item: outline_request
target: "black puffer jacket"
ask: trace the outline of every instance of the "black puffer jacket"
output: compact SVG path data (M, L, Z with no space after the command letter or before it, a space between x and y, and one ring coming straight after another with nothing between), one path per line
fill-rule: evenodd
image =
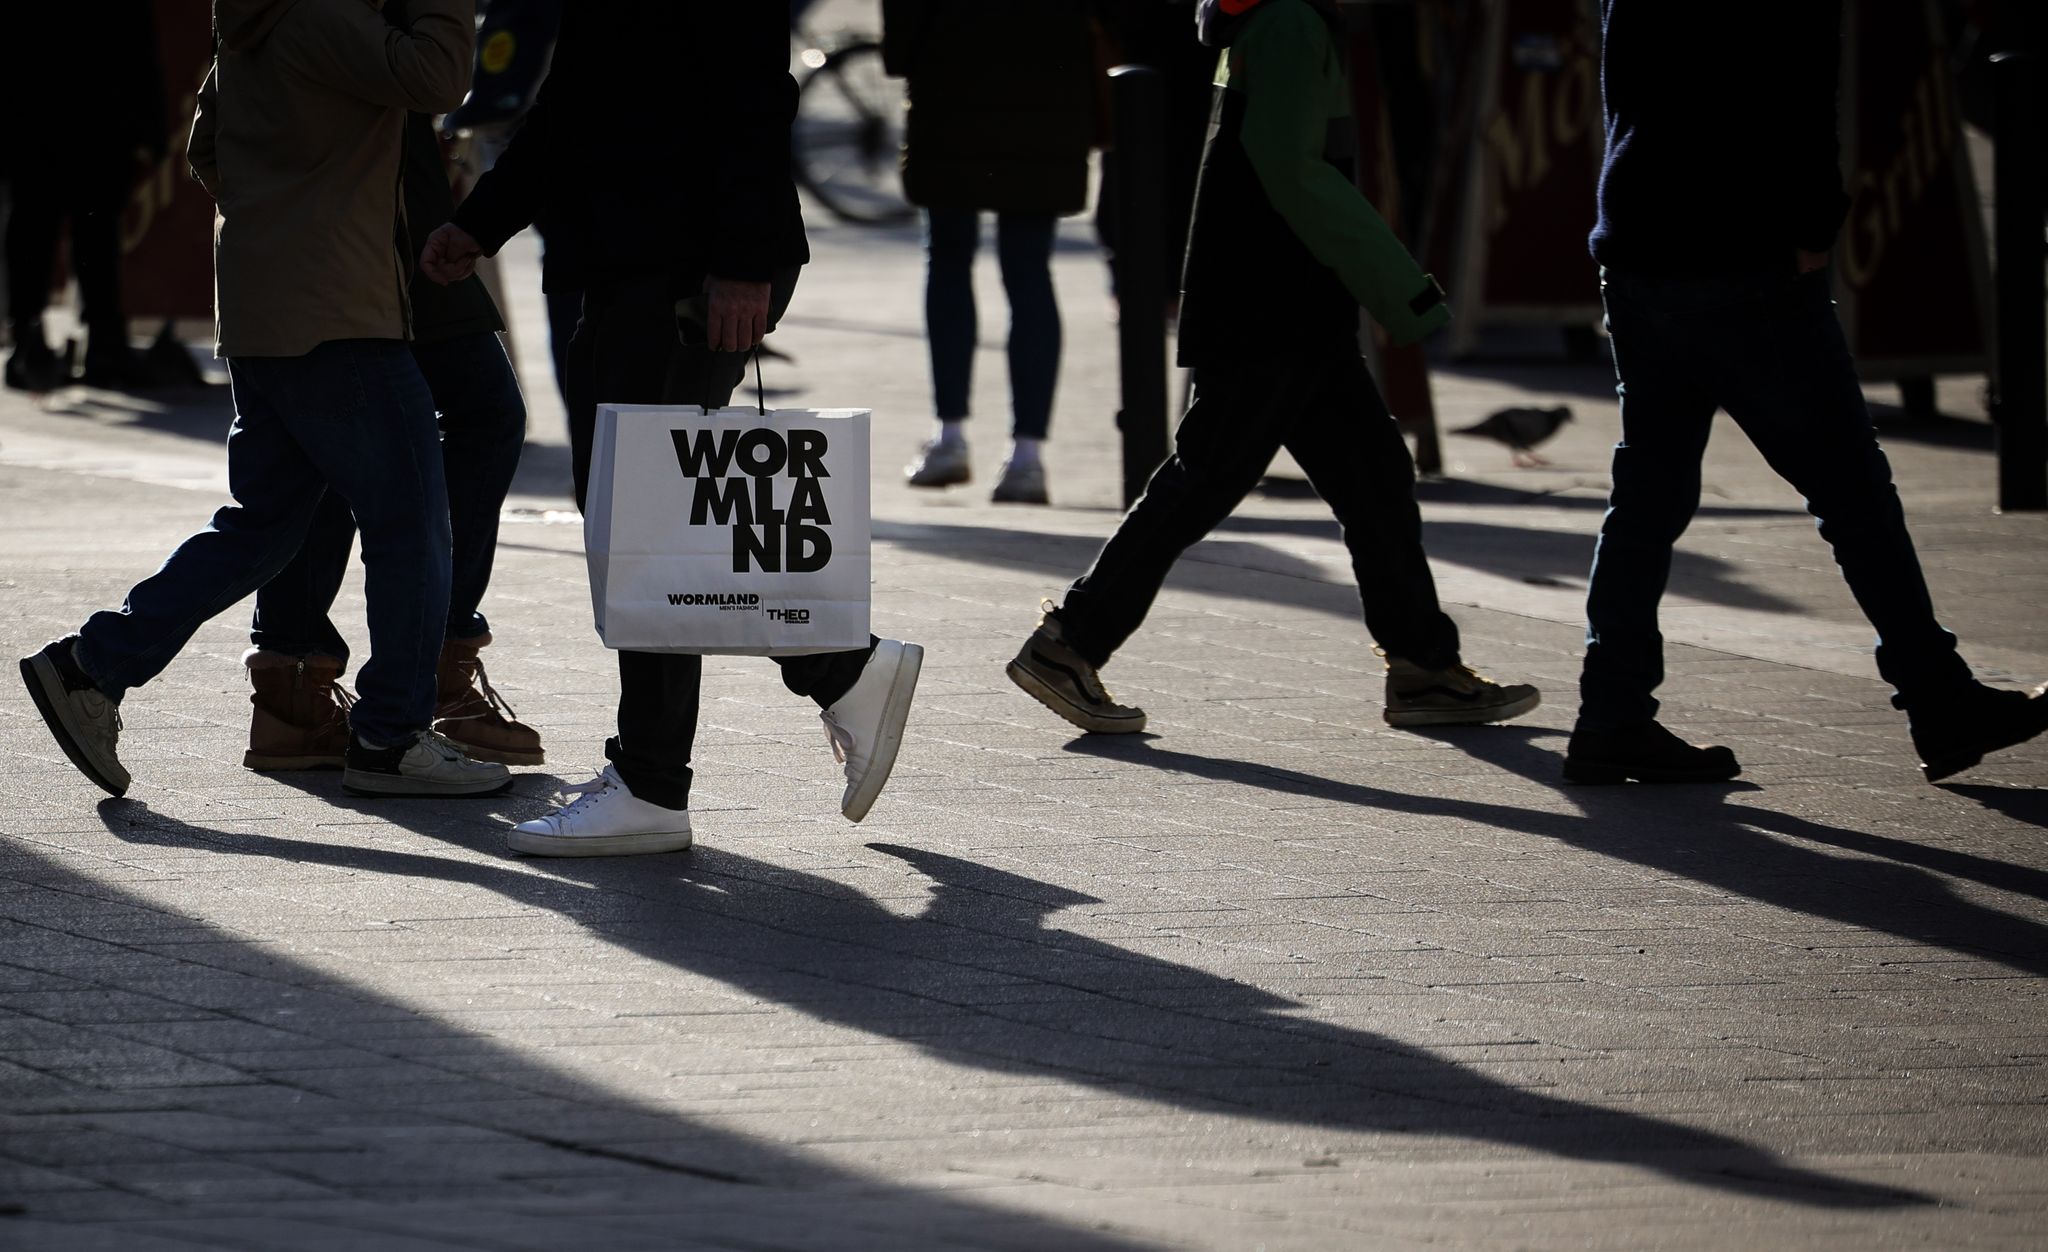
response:
M884 54L888 73L908 79L909 110L903 164L906 194L912 202L928 207L1061 215L1079 212L1086 203L1088 154L1095 141L1097 90L1093 42L1086 0L884 0Z
M553 232L544 278L549 290L569 290L644 274L667 274L680 289L695 290L706 274L757 282L809 260L798 198L790 173L790 129L796 106L796 85L787 72L789 45L786 10L765 0L577 0L566 6L549 73L523 126L453 217L489 254L544 213Z

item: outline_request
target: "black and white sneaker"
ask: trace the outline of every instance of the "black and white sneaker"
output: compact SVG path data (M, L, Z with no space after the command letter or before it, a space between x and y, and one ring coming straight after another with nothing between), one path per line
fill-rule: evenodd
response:
M421 732L408 743L387 748L371 748L352 732L347 749L342 788L353 795L384 797L465 797L498 795L511 785L511 772L501 763L473 761L442 735L430 730Z
M40 651L20 660L19 667L25 684L45 722L69 760L94 783L115 797L124 795L132 779L118 759L117 750L121 721L116 703L101 692L77 662L72 650L77 636L68 636L45 645Z
M1440 670L1425 669L1400 657L1386 657L1384 721L1397 727L1486 724L1510 719L1531 711L1540 704L1540 692L1529 684L1500 684L1460 663Z
M1097 669L1067 642L1052 602L1046 601L1041 623L1007 667L1007 674L1017 686L1075 726L1092 733L1136 733L1144 730L1147 719L1143 709L1117 703L1103 685Z

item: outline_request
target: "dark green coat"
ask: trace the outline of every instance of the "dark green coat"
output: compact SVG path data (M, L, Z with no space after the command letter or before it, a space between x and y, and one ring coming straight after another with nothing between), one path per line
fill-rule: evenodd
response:
M1061 215L1079 212L1086 204L1089 151L1096 141L1097 72L1086 0L884 0L884 56L888 73L908 79L909 110L902 161L906 194L912 202L927 207Z

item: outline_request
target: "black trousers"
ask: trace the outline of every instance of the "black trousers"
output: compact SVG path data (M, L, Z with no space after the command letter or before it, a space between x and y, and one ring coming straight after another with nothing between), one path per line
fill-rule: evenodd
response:
M1058 614L1067 639L1092 663L1102 666L1140 625L1177 557L1228 516L1257 483L1280 447L1287 448L1341 524L1371 636L1387 653L1435 669L1459 662L1458 628L1440 608L1422 541L1411 456L1356 349L1345 343L1285 359L1259 359L1194 369L1192 399L1177 430L1175 452L1159 469L1090 568L1070 589Z
M70 262L79 285L85 325L125 343L125 323L120 294L119 226L129 189L130 166L125 153L102 158L59 159L47 156L20 162L10 176L11 208L6 233L8 317L18 333L38 324L47 307L58 245L65 221L70 221Z
M746 370L748 355L682 345L677 334L674 285L664 276L592 285L584 291L582 313L568 351L569 417L575 490L579 509L584 504L598 403L691 404L712 408L727 405ZM606 744L606 755L635 797L670 808L687 808L703 661L696 655L619 651L620 687L616 734ZM857 683L871 649L774 659L789 690L824 707L836 702ZM771 326L788 304L798 273L793 270L777 276L773 289Z

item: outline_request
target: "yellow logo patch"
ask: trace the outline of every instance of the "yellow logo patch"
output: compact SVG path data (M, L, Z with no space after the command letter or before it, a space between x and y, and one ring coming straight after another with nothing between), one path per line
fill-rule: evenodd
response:
M490 74L498 74L504 72L512 62L516 51L516 39L509 30L500 30L493 33L485 40L480 53L480 65L483 71Z

